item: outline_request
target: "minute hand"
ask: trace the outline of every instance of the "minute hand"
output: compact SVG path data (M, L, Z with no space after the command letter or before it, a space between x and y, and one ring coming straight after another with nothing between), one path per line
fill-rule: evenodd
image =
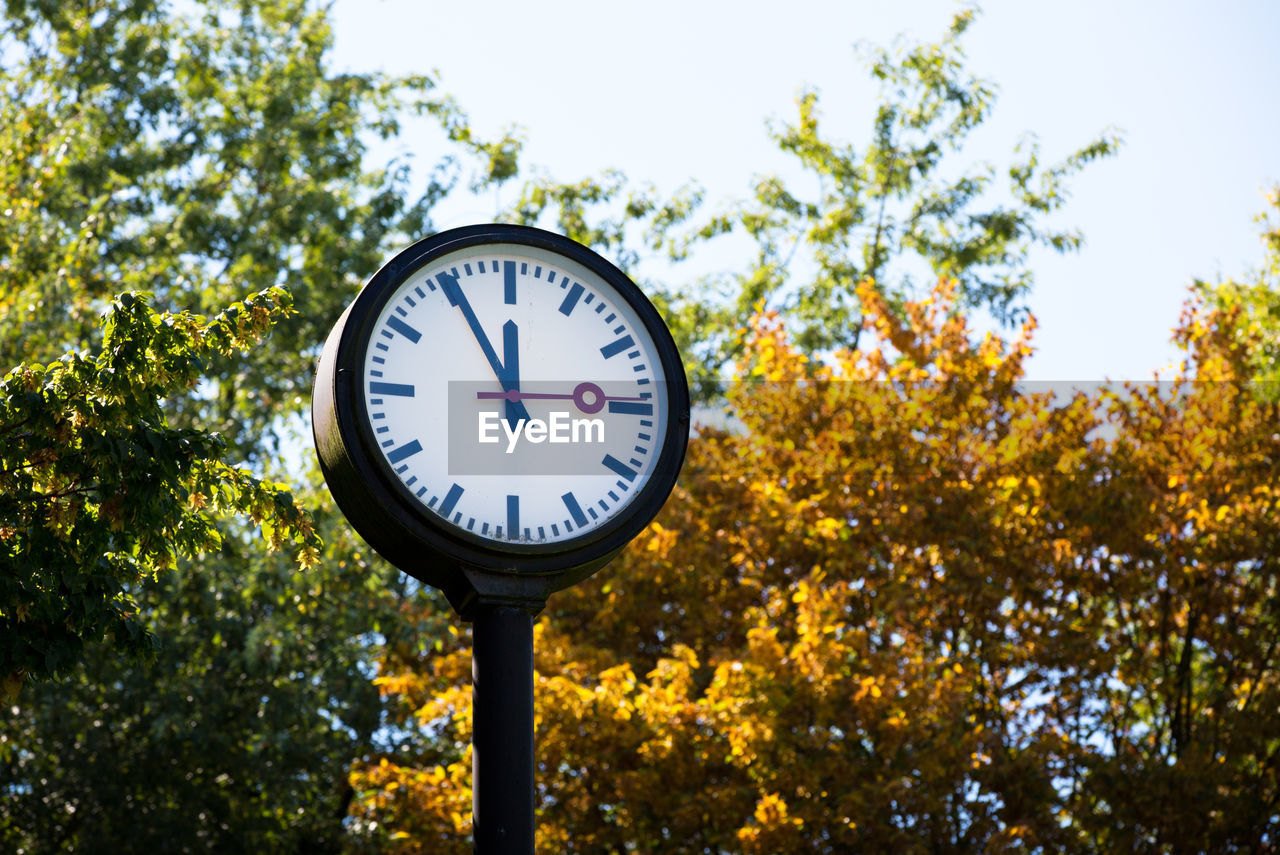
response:
M458 283L456 278L446 273L439 273L436 278L450 303L460 309L470 328L504 391L510 392L519 390L517 328L514 321L507 321L503 328L504 360L500 360ZM518 401L507 401L507 421L528 420L529 414L523 404Z

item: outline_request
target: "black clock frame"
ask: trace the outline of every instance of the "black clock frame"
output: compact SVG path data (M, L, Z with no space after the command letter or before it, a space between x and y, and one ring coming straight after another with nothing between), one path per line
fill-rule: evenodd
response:
M333 327L319 360L313 398L313 432L323 475L338 506L355 529L381 555L403 571L443 591L459 615L470 620L477 603L506 604L537 612L551 593L585 579L609 561L653 519L669 495L684 460L690 425L689 393L681 358L664 321L648 298L621 270L588 248L565 237L536 228L505 224L485 224L448 230L416 242L388 261L369 281ZM662 367L668 417L661 450L647 481L619 515L578 538L551 544L487 542L452 525L414 501L390 471L369 428L363 392L365 355L381 310L400 285L416 271L446 254L493 242L540 248L575 262L603 279L636 313L654 343Z

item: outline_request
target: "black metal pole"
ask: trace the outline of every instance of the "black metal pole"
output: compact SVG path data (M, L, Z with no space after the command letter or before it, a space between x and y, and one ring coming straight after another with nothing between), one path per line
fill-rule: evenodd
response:
M533 682L533 614L514 606L478 604L473 620L473 808L474 852L478 855L534 855L534 705Z

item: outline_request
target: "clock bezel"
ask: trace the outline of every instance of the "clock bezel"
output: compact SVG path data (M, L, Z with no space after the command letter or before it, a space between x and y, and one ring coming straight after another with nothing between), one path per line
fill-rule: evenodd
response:
M635 537L656 515L670 493L683 462L689 431L689 396L683 365L667 326L654 306L626 274L595 252L563 236L532 227L503 224L485 224L448 230L418 241L394 256L370 279L335 326L318 369L314 422L323 473L341 509L369 544L402 569L448 591L442 580L451 581L453 574L437 565L415 572L414 566L433 565L420 552L425 547L435 558L499 574L565 575L564 586L592 573ZM659 452L647 480L615 516L578 536L548 543L498 541L470 533L423 506L396 477L374 437L364 392L364 367L379 315L403 283L420 269L449 254L490 243L526 246L566 258L596 276L633 310L652 341L661 370L668 415Z

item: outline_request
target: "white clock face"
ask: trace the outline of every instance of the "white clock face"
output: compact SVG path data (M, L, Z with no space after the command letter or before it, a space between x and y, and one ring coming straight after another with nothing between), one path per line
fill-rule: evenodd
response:
M635 308L600 275L560 254L520 244L489 243L438 256L405 278L386 299L370 331L363 360L363 400L367 427L391 476L426 513L472 538L498 545L558 544L588 536L624 512L651 477L659 459L669 417L661 355Z

